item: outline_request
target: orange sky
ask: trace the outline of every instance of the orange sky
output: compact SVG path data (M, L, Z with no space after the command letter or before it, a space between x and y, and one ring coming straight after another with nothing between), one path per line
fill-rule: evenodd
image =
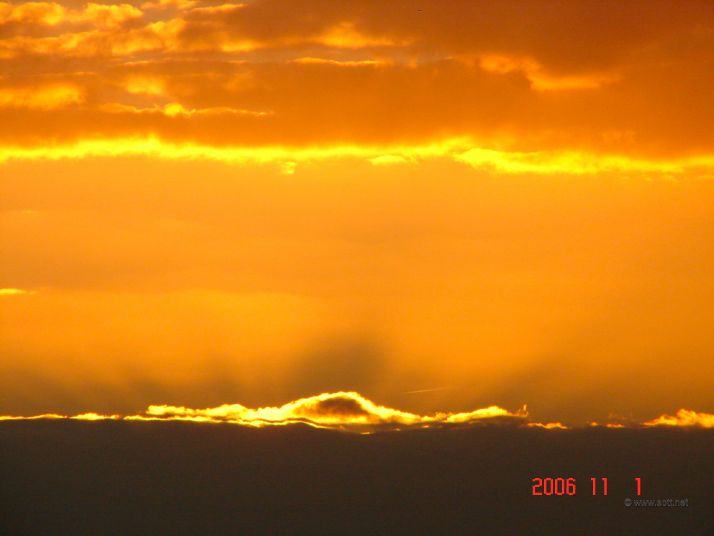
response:
M136 412L154 403L203 408L228 403L275 405L326 391L355 390L375 401L412 412L464 411L496 404L514 410L526 403L535 419L583 422L615 416L639 421L682 408L714 413L714 328L714 128L714 5L709 1L425 2L258 0L239 4L164 0L142 3L0 3L0 289L0 414Z

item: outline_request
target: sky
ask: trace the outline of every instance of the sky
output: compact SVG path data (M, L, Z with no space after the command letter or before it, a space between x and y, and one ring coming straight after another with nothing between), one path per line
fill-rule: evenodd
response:
M140 3L0 3L0 414L136 412L152 404L203 409L232 403L271 407L323 393L348 391L408 413L464 412L496 405L515 413L524 405L537 420L573 423L618 419L641 421L683 409L714 413L714 328L714 101L714 4L708 1L381 1L257 0L241 3L161 0Z

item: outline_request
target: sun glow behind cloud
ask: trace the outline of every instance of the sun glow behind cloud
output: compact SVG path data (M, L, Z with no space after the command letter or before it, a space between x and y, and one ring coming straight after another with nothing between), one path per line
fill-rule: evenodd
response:
M530 421L526 406L514 412L495 406L464 412L439 412L429 415L421 415L379 405L355 392L336 392L321 394L296 400L277 407L250 408L239 404L226 404L211 408L197 409L167 405L150 405L144 414L120 416L116 414L106 415L91 412L70 416L47 414L27 417L15 416L0 416L0 420L66 419L91 421L112 420L141 421L182 421L202 423L221 423L252 427L282 426L300 424L320 428L359 432L457 427L484 424L519 426L549 430L564 430L569 428L558 422L541 423ZM681 409L675 417L664 415L640 425L630 424L628 428L637 427L668 426L714 428L714 415ZM625 428L621 423L596 424L591 425L616 429Z
M12 288L0 288L0 296L18 296L29 295L34 294L34 291L24 290L26 289Z
M644 423L647 426L664 426L687 427L691 427L714 428L714 414L711 414L684 409L680 409L674 416L668 415L664 415Z
M517 406L524 399L539 400L545 419L573 423L631 409L639 421L666 408L694 407L711 412L712 337L706 320L712 299L712 215L714 211L714 70L714 3L607 3L578 0L555 10L547 1L437 2L376 1L258 0L241 3L178 0L112 2L0 2L0 239L2 299L0 386L9 412L128 412L156 400L178 400L193 408L214 405L239 391L253 408L312 392L359 391L424 416L441 407ZM338 354L338 366L319 353L352 338L371 340L385 356ZM586 409L579 386L586 383L598 391ZM440 424L474 417L453 412ZM191 409L177 418L209 419ZM432 385L458 385L445 391L419 390ZM647 397L626 383L647 384ZM316 358L318 374L302 372ZM681 366L643 367L677 360ZM556 422L529 425L558 428Z
M567 175L594 175L600 173L617 173L646 174L650 176L674 176L683 174L709 176L714 170L714 156L704 155L673 159L644 159L611 154L600 154L566 151L544 151L522 152L474 147L474 142L467 139L459 138L426 145L378 146L344 145L304 147L270 146L249 147L243 146L220 146L164 141L156 137L143 138L89 139L66 145L47 145L39 147L0 146L0 163L15 160L53 160L104 157L124 157L139 156L175 160L208 160L237 164L261 164L276 163L280 165L331 160L352 159L366 160L376 165L416 164L427 159L443 158L467 164L472 167L506 174ZM230 113L264 115L264 112L236 111L219 109L191 110L174 103L159 109L135 110L136 112L161 113L172 117L199 114Z
M321 394L296 400L277 407L250 408L239 404L226 404L212 408L196 409L166 405L151 405L144 414L123 416L115 415L103 415L92 412L66 417L53 414L27 417L0 416L0 420L14 420L52 418L67 418L77 420L182 421L213 423L226 423L252 427L279 426L301 423L320 428L347 430L396 430L404 428L422 428L467 425L487 422L516 424L524 422L529 417L525 408L512 412L496 406L492 406L468 412L450 413L441 412L430 415L421 415L378 405L355 392L337 392ZM548 424L546 428L554 427Z

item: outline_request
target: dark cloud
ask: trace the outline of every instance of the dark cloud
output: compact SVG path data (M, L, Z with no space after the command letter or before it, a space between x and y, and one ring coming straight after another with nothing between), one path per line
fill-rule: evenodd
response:
M369 413L362 405L359 400L345 396L339 396L323 400L319 400L315 403L308 406L299 412L304 414L308 417L365 417L369 417Z
M294 360L295 364L288 375L290 382L289 390L286 394L290 397L297 397L307 393L318 393L332 390L345 391L356 391L364 393L373 393L388 366L387 357L377 343L370 338L354 337L352 338L331 340L316 345L303 356L296 356Z

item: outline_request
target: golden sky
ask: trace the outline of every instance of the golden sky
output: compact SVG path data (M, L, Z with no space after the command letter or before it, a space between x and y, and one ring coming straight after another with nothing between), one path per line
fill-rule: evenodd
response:
M238 403L260 407L333 391L353 391L406 413L463 412L496 404L514 411L525 404L537 420L581 423L615 417L640 421L683 408L714 413L714 128L714 4L708 1L411 1L257 0L239 3L158 0L141 3L0 3L0 414L136 412L154 403L196 408Z

